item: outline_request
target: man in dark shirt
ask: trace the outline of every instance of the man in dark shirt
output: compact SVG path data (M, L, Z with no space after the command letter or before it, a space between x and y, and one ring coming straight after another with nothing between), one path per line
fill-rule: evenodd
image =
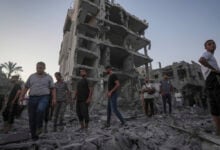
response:
M9 94L7 105L2 114L3 115L4 125L4 132L6 133L10 130L12 125L14 121L14 117L16 116L18 109L18 101L21 90L21 86L18 82L19 76L12 76L11 81L13 85L12 89Z
M165 73L164 75L164 79L161 81L160 86L160 93L162 97L163 103L163 107L165 115L166 113L166 103L170 104L169 105L169 114L173 113L172 112L172 96L171 96L173 89L172 85L168 79L168 77Z
M92 91L91 93L91 88L89 86L88 82L86 78L87 74L86 70L83 68L81 69L80 70L80 76L83 78L78 82L77 87L77 89L75 94L76 100L77 98L76 105L76 112L80 122L81 128L79 129L86 129L88 128L89 118L88 106L89 106L91 99Z
M116 75L114 74L112 74L112 70L111 66L107 66L106 69L107 74L109 74L108 85L108 91L107 95L108 97L107 114L107 127L111 126L110 125L111 116L111 112L112 110L121 122L122 125L126 124L125 123L125 122L120 112L118 111L117 106L117 99L118 95L117 91L120 86L119 80L118 79Z

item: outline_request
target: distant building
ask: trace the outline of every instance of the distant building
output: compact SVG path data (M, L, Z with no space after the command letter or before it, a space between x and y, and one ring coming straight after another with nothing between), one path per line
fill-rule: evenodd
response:
M151 78L158 82L159 82L163 79L163 75L166 74L168 75L171 82L174 87L175 92L179 92L183 95L184 101L184 105L188 105L193 106L191 105L196 104L201 105L201 98L204 91L205 82L202 74L200 65L199 64L192 61L192 63L191 64L184 61L180 61L182 62L176 62L171 65L158 69L153 70L150 72Z

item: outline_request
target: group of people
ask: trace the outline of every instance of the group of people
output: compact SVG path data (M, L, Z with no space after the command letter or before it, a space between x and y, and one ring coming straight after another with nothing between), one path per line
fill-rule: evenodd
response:
M56 83L54 83L53 78L45 72L46 66L44 62L38 62L36 66L36 72L29 76L23 88L18 84L16 84L17 79L13 79L14 85L8 99L8 104L3 113L4 122L5 122L4 126L5 130L9 130L16 114L14 111L17 106L20 101L24 100L26 94L29 90L28 110L29 120L29 125L32 139L37 140L42 132L43 122L47 108L50 104L54 109L54 126L53 130L56 131L58 125L63 123L63 117L65 110L67 99L71 97L71 93L66 82L63 81L60 71L55 73ZM220 133L220 86L219 81L220 69L214 56L214 52L216 48L215 42L212 40L205 41L205 48L206 50L199 60L203 68L206 81L206 89L207 89L210 102L212 116L217 128L217 133ZM80 124L80 129L87 129L89 125L89 113L88 109L92 96L92 88L88 83L86 69L82 68L81 67L80 72L81 79L77 83L76 90L72 100L76 100L76 111ZM120 86L119 80L116 74L113 74L112 67L107 65L106 71L109 76L108 81L108 89L107 94L108 98L107 109L107 118L106 127L111 126L111 115L113 111L120 121L122 125L126 125L125 120L117 107L118 90ZM141 97L146 115L151 116L155 114L153 105L155 88L148 78L146 78L141 90ZM166 105L168 102L169 108L169 112L171 115L172 111L171 94L173 90L172 85L168 79L168 76L165 75L163 80L160 83L160 89L159 91L162 97L163 103L163 110L166 114Z
M12 79L14 85L10 93L8 100L7 105L3 113L4 124L3 129L6 134L9 131L13 123L16 112L10 110L15 110L19 103L23 101L27 92L29 96L28 101L28 108L29 126L32 140L38 140L40 135L43 131L43 123L48 116L48 112L49 107L53 108L53 131L57 131L57 126L63 124L64 114L68 99L71 99L71 92L68 87L67 83L63 80L60 72L57 72L54 74L57 81L58 82L54 83L53 79L50 75L45 72L46 66L44 62L38 62L36 65L36 72L30 75L22 88L20 84L17 84L18 78ZM81 79L77 83L76 89L72 100L76 100L76 113L78 117L80 124L80 130L88 129L89 121L89 113L88 108L91 101L92 93L92 88L89 84L87 77L87 70L81 67L80 72ZM120 120L123 126L125 122L121 114L117 108L117 91L120 85L119 81L116 75L112 74L112 70L111 66L107 66L106 71L109 75L108 90L107 94L109 98L108 100L107 113L107 121L106 126L110 126L111 114L112 110Z
M155 114L155 110L154 101L156 98L155 99L155 94L157 90L157 89L154 83L153 84L149 78L145 78L145 81L142 87L141 93L141 97L142 103L144 110L145 114L150 117ZM163 113L165 114L167 113L167 109L166 107L168 102L169 110L169 114L173 113L172 112L172 97L173 87L170 81L169 82L169 77L165 74L164 73L163 79L160 83L159 89L158 93L159 92L162 98L163 104Z
M214 55L216 48L216 44L214 40L210 39L204 43L204 45L205 51L199 59L199 62L201 65L202 72L205 80L205 91L206 91L209 102L210 109L214 124L215 124L216 128L216 134L220 136L220 68ZM145 83L142 88L142 96L141 96L144 108L146 115L152 116L154 113L154 108L153 104L155 88L149 81L149 79L145 79ZM165 79L160 82L160 89L159 91L162 97L163 103L163 110L165 114L166 112L166 103L170 104L169 105L169 113L173 112L172 111L171 94L173 90L173 88L166 75L165 74L164 78Z

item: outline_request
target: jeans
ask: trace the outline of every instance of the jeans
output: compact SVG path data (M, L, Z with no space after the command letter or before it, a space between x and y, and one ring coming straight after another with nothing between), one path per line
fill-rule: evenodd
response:
M146 98L145 100L144 98L145 106L144 107L146 115L152 116L153 114L154 116L154 107L153 102L154 104L154 99L152 98ZM148 107L150 104L150 114L148 114L149 110L148 112Z
M57 101L57 103L55 107L54 114L54 127L58 126L57 125L57 121L59 121L59 125L61 125L63 122L64 115L66 108L66 102L64 101Z
M211 72L207 78L206 81L206 88L209 100L209 104L211 113L213 116L220 116L220 84L217 76L219 76L218 74Z
M117 99L118 95L117 93L113 93L109 99L108 98L107 113L107 124L110 125L111 116L111 112L112 110L121 122L123 125L125 122L120 112L118 111L117 106Z
M0 95L0 113L2 108L3 108L4 100L4 95Z
M28 104L29 123L30 130L31 132L32 138L34 138L38 135L36 133L37 129L41 129L43 127L43 123L44 115L46 109L49 103L49 95L45 95L41 96L30 96Z
M163 104L164 113L166 113L166 103L168 103L169 107L169 113L173 112L172 111L171 97L171 94L165 94L162 96Z

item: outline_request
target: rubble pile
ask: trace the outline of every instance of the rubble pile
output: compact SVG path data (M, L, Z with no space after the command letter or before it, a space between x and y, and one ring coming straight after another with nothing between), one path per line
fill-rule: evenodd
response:
M28 133L28 122L25 111L21 118L16 120L12 131L7 134L0 133L0 149L24 149L28 150L35 149L60 149L66 150L70 149L83 150L122 150L120 149L127 150L168 150L172 149L185 150L220 149L220 138L214 135L214 128L212 124L211 117L208 115L201 115L190 109L186 108L180 111L176 109L172 115L157 114L150 118L142 115L141 111L135 113L127 111L123 113L127 121L127 126L121 126L114 116L111 123L111 127L107 128L105 127L106 115L104 110L91 114L91 122L88 130L79 130L79 123L74 114L70 115L70 113L65 115L65 124L61 126L57 132L52 131L53 124L50 121L47 133L43 133L38 141L32 141L27 133Z

